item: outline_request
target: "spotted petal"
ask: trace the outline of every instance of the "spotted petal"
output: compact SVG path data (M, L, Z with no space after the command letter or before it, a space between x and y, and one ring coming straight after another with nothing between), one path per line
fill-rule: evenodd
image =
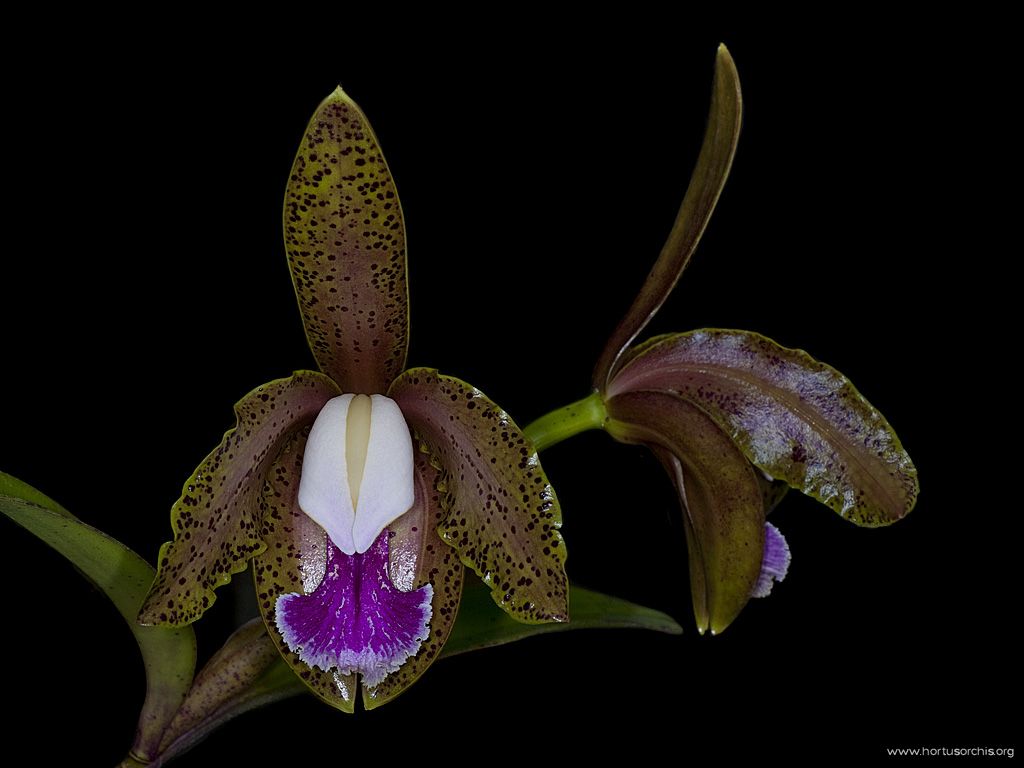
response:
M369 123L357 105L339 87L321 103L306 129L287 184L283 220L287 256L307 338L319 366L347 392L369 394L382 392L405 366L408 329L408 307L404 221L394 182Z
M734 62L725 46L718 48L711 104L703 142L694 171L673 226L657 260L632 305L609 339L596 366L594 377L594 388L603 391L609 379L621 365L620 355L655 315L674 288L696 247L712 214L729 173L740 131L742 104L739 81Z
M608 402L608 431L620 441L648 444L666 468L677 489L683 509L689 557L692 596L698 631L720 632L732 622L747 602L757 582L761 567L764 542L764 505L762 489L750 464L710 417L699 408L673 394L645 391L619 395Z
M560 534L561 514L556 496L543 471L534 447L510 417L478 390L457 379L439 374L435 369L417 368L409 370L393 383L389 396L398 402L408 422L437 455L446 471L441 502L447 513L438 530L443 539L457 549L463 562L470 567L490 586L494 600L516 619L527 622L565 621L568 617L564 543Z
M884 525L899 519L913 508L918 492L917 474L913 463L885 418L861 396L846 377L800 350L787 349L758 334L744 331L705 329L655 338L638 348L609 385L607 396L639 390L672 391L700 406L731 436L748 460L773 477L821 501L851 521L868 526Z
M338 393L335 384L321 373L301 371L288 378L276 380L253 390L235 405L236 425L225 434L219 446L207 456L184 485L182 495L172 508L171 517L175 538L160 548L158 574L138 618L145 624L183 625L196 621L215 600L214 589L229 582L233 574L244 570L250 558L264 549L258 523L258 505L266 472L287 438L311 422L326 402Z
M187 749L186 743L193 743L196 734L223 709L236 706L246 698L279 656L265 631L262 620L256 619L239 627L198 673L185 698L160 741L160 756L166 760L173 754Z

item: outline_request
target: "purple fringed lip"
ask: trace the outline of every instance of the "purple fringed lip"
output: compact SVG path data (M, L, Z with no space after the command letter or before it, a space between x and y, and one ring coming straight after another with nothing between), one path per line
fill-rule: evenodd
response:
M770 523L765 523L765 543L761 569L751 597L761 598L770 595L774 582L784 580L787 574L791 559L790 551L786 540L776 526Z
M430 584L409 592L402 592L395 587L388 574L389 534L386 528L367 551L361 554L345 555L328 539L327 567L324 577L311 594L290 593L279 597L276 606L276 625L288 647L305 663L325 671L336 669L342 674L360 673L365 686L373 687L415 654L429 634L433 590Z

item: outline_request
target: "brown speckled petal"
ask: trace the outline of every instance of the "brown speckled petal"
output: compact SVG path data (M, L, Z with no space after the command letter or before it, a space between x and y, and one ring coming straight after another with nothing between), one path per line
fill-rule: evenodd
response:
M254 575L258 604L269 634L286 661L317 696L335 708L350 713L355 710L356 674L343 675L335 671L326 672L307 665L286 645L277 627L275 611L278 596L291 593L311 593L324 577L327 559L326 532L297 508L297 498L304 449L309 430L304 430L289 441L269 470L261 497L262 536L266 543L266 550L254 559Z
M705 329L658 337L640 346L615 376L608 389L609 396L636 390L672 391L700 406L730 435L747 459L765 472L820 501L854 523L869 526L887 525L912 510L918 493L917 471L891 426L842 374L799 350L788 349L755 332Z
M381 394L405 366L408 330L408 305L404 222L394 182L368 121L357 105L339 87L321 103L306 129L287 184L283 215L284 237L289 264L309 345L322 371L333 377L345 393Z
M566 550L560 533L561 513L555 493L542 469L534 447L508 415L474 387L432 369L418 368L405 372L392 386L388 395L397 401L410 425L434 451L444 467L442 505L447 514L438 531L444 540L456 548L461 558L490 586L495 601L515 619L526 622L567 621L567 581L564 569Z
M711 418L695 405L672 394L646 391L619 395L608 402L608 432L621 441L646 444L663 449L654 451L666 467L679 493L683 508L689 555L694 611L699 631L721 632L732 622L746 604L759 576L764 543L764 520L763 493L751 465Z
M239 627L207 663L195 678L186 698L163 735L160 745L160 756L178 739L188 735L222 708L245 696L248 690L278 658L277 650L267 636L262 620L257 618Z
M157 576L138 617L143 624L183 625L196 621L215 600L214 589L228 583L232 575L244 570L250 558L264 549L258 526L258 502L265 474L286 438L313 420L326 401L338 393L334 382L318 372L300 371L288 378L273 381L250 392L235 405L236 426L225 434L219 446L208 455L184 485L182 495L172 508L171 519L175 539L161 546Z
M423 643L418 653L373 688L364 687L362 693L364 706L369 710L378 707L393 699L415 682L440 655L454 624L462 593L464 569L456 551L441 540L436 529L446 515L440 504L441 471L425 445L419 444L416 454L416 500L412 509L389 526L392 536L390 543L390 576L394 585L403 591L411 591L429 583L433 586L432 611L429 636Z

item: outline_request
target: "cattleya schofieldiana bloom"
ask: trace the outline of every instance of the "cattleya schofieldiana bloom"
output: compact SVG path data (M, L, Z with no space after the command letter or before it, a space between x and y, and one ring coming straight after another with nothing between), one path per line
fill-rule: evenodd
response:
M365 707L378 707L406 689L441 655L515 640L534 628L634 625L677 634L679 625L664 614L573 587L566 582L560 508L536 452L587 429L602 428L618 441L648 446L667 471L682 507L696 627L716 633L730 625L751 597L763 597L785 576L791 558L786 540L765 518L787 488L797 488L859 525L886 525L911 511L918 492L916 470L889 424L838 371L746 330L704 329L633 342L670 294L703 233L731 167L741 121L740 82L725 47L718 52L709 122L695 170L669 238L635 301L614 331L595 367L591 395L520 428L478 389L429 368L405 369L408 323L404 222L394 183L365 115L339 88L321 104L307 128L288 180L283 221L288 262L308 342L319 368L261 385L235 404L236 424L189 478L171 512L174 538L160 549L155 577L150 564L21 481L0 472L0 509L73 560L128 616L143 654L150 685L135 744L124 765L159 764L189 748L211 729L249 708L308 688L337 709L353 712L359 682ZM189 626L214 603L216 591L251 562L262 621L243 625L195 676L195 634ZM466 565L476 573L503 614L478 590L463 592Z
M465 562L490 586L494 600L514 618L526 622L565 622L568 596L558 502L529 441L506 414L472 386L428 368L405 370L408 324L404 222L395 185L366 117L339 87L318 107L301 142L287 185L283 226L288 260L308 341L321 372L306 371L260 386L236 404L237 423L189 479L171 513L175 537L160 550L157 576L139 617L144 624L181 625L196 621L214 601L214 590L252 562L259 605L270 634L297 674L325 701L351 712L359 674L367 707L377 706L403 691L437 658L458 613Z
M692 177L671 232L643 287L606 344L593 375L593 395L531 423L527 430L540 449L587 428L603 428L619 441L647 445L667 471L679 495L686 534L693 605L698 631L720 632L733 621L751 597L764 597L786 575L791 554L781 532L764 518L789 487L801 490L857 524L876 527L898 520L913 508L918 492L917 471L891 427L842 374L799 350L788 349L749 331L709 329L658 336L636 346L630 346L671 293L703 233L730 170L740 130L742 101L737 71L727 49L719 47L712 100L704 141Z

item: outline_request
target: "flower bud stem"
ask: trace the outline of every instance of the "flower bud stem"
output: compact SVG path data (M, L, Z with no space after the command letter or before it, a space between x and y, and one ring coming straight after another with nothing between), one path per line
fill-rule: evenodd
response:
M563 407L552 411L529 424L523 431L533 444L537 451L541 451L577 434L592 429L600 429L604 427L608 417L601 394L595 391L587 397Z

